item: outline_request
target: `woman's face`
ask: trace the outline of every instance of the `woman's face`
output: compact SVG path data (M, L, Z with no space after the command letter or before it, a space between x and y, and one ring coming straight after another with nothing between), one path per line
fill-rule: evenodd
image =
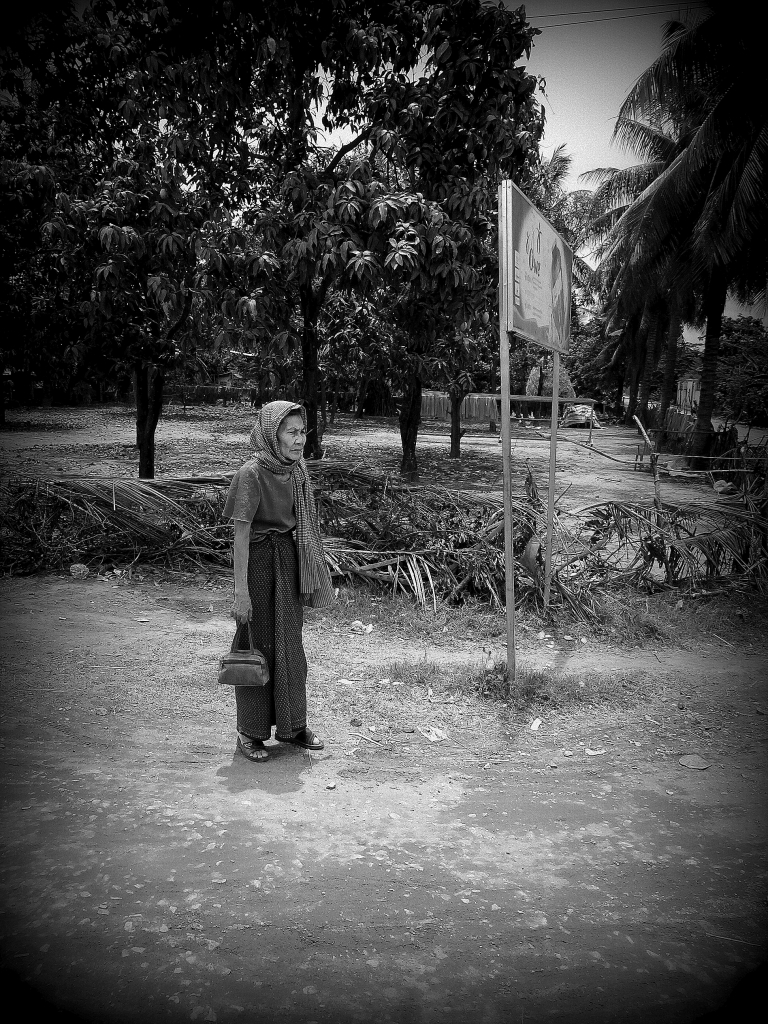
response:
M282 458L291 462L296 462L302 457L306 434L303 420L300 414L290 414L283 419L277 431L277 437L279 452Z

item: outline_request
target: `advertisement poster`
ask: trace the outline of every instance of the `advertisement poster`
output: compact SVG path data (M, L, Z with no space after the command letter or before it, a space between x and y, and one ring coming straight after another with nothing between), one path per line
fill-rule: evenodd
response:
M572 253L558 233L513 183L507 181L506 186L509 190L507 208L511 216L511 225L507 226L507 237L511 239L509 267L509 296L507 330L522 336L551 351L567 352L570 338L570 317L572 266Z

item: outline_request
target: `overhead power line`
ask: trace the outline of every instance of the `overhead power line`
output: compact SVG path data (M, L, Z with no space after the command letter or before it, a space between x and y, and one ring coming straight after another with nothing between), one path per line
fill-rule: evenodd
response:
M551 12L544 14L526 16L528 21L537 20L553 17L580 17L584 15L605 13L614 14L629 11L647 11L652 14L655 8L665 9L670 8L677 10L684 8L691 9L701 9L709 5L700 1L689 3L676 3L670 0L669 2L650 5L640 5L618 8L614 7L610 8L574 11Z
M672 14L674 10L679 10L679 6L672 9L673 10L651 12L640 14L624 15L617 17L598 18L567 22L559 22L543 25L538 23L533 25L534 28L543 29L551 29L559 27L565 27L608 22L668 14ZM703 8L693 8L688 5L689 10Z

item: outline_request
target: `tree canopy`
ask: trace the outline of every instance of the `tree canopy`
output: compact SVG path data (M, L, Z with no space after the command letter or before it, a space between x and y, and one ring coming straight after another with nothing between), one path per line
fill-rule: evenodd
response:
M130 369L136 383L141 475L153 473L153 441L165 376L191 348L245 346L269 354L298 348L311 430L307 452L319 452L318 403L322 390L318 324L329 295L388 296L387 307L401 324L395 362L403 391L404 469L414 471L418 397L439 340L479 315L492 298L496 179L501 174L524 179L536 163L543 121L535 96L536 81L521 64L535 35L520 11L469 0L442 6L399 0L314 0L208 3L94 0L82 9L31 10L12 25L0 57L0 101L3 105L0 181L7 202L0 233L4 304L18 327L3 355L7 365L41 375L59 359L75 367L97 362ZM347 132L345 144L323 145L322 132Z

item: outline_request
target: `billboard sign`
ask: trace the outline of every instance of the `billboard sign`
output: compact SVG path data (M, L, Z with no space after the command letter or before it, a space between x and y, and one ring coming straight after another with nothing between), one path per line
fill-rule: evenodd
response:
M539 211L510 180L500 186L507 191L505 206L510 223L506 225L506 236L510 243L507 265L508 282L507 329L549 350L565 353L569 347L572 268L573 259L571 251L561 237Z

